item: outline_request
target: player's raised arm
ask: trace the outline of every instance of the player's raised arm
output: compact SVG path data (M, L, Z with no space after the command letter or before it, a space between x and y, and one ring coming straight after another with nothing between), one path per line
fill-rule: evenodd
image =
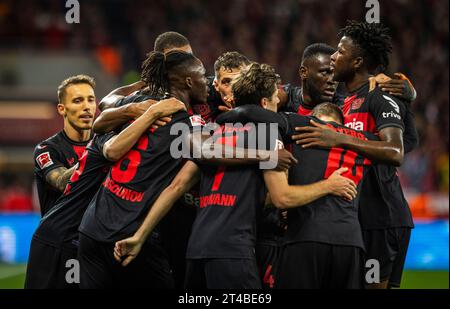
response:
M114 250L114 256L116 260L126 267L138 255L144 242L163 217L166 215L173 205L182 195L188 191L198 182L200 175L199 169L195 163L188 160L169 186L164 190L152 206L141 226L132 237L116 242Z
M101 100L98 106L99 108L102 112L110 108L113 108L119 100L124 98L124 97L129 95L136 91L137 91L145 87L145 83L143 81L139 81L128 85L117 88L112 91Z
M352 150L371 160L379 162L391 164L397 166L401 166L404 157L403 136L403 130L397 127L389 127L382 129L379 133L380 141L363 140L347 135L339 133L324 125L311 121L312 127L300 127L295 130L300 133L292 137L296 142L306 148L316 147L327 148L338 147Z
M351 180L345 177L341 176L341 174L348 170L345 168L340 168L333 173L328 179L307 185L302 185L292 186L288 184L287 176L284 172L272 171L268 171L264 172L264 179L273 203L277 208L284 209L302 206L312 202L326 195L331 194L351 200L357 196L356 184Z
M186 109L184 104L176 99L173 98L169 99L163 100L149 107L145 113L119 134L108 141L103 148L103 155L109 160L115 162L124 156L139 139L144 132L156 121L160 118L169 116L176 112Z

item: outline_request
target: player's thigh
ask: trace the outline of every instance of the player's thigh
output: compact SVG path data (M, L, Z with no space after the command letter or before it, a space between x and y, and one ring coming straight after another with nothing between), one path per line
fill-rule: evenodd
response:
M262 282L262 287L266 289L270 289L274 287L274 279L279 258L281 249L279 245L263 244L257 244L255 253L259 274L260 278Z
M398 250L393 263L391 274L389 280L389 287L400 287L403 271L409 245L411 233L411 228L407 227L401 228L395 228L395 233L397 241L397 246Z
M184 286L187 289L206 289L205 266L205 259L186 259L186 270Z
M174 283L173 274L168 259L167 254L163 248L159 245L153 244L146 244L136 259L127 266L121 268L122 274L121 285L128 288L147 288L170 289L174 288Z
M80 289L114 288L114 273L110 259L110 258L105 252L107 249L104 244L97 241L83 234L80 234L79 242L78 259L80 266Z
M261 283L258 274L258 270L255 258L251 259L210 259L205 262L205 275L207 288L214 289L261 289Z
M29 256L27 266L25 282L25 289L43 289L52 288L53 282L54 284L56 272L55 265L59 265L60 250L56 247L45 244L33 238L31 243Z
M331 253L331 245L313 242L297 242L299 243L290 244L282 247L280 258L276 268L275 285L275 289L317 289L321 288L329 270L329 256Z
M364 288L364 260L363 251L361 248L350 246L333 246L332 251L331 260L332 266L330 272L330 279L327 283L327 288L336 289L360 289Z
M374 262L379 263L380 267L380 282L388 280L392 272L394 261L398 251L398 247L395 232L392 231L392 229L377 229L373 230L363 230L363 238L365 246L365 264L368 262Z

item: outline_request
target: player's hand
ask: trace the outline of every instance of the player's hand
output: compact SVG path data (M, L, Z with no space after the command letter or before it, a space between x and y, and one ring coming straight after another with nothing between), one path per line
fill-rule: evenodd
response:
M117 262L121 263L124 267L126 266L137 257L142 247L143 242L136 237L132 236L132 237L119 241L115 242L114 253L114 257Z
M223 97L222 102L225 104L223 105L218 106L218 109L222 112L226 112L232 110L234 106L234 98L232 94Z
M404 74L400 73L395 73L393 79L388 77L383 74L378 75L383 75L388 78L381 78L376 81L378 85L381 90L399 98L405 100L409 101L413 101L414 99L415 90L413 86L409 80Z
M299 134L291 136L292 138L298 145L302 145L303 148L311 148L315 147L320 148L329 148L336 147L339 143L340 139L342 135L333 130L329 126L322 124L318 123L312 120L310 122L312 126L296 127L295 129Z
M182 110L186 111L187 110L185 104L179 100L175 98L168 98L170 99L166 99L162 100L155 104L150 107L149 110L151 109L157 112L161 113L161 117L164 117L169 116L177 112Z
M130 103L130 107L135 119L137 119L138 118L148 110L148 108L155 104L157 101L149 99L141 102L135 103Z
M278 161L275 170L282 171L288 170L291 166L298 163L298 161L290 152L285 149L281 149L277 151Z
M342 177L342 173L348 172L348 168L340 168L333 173L327 180L329 185L330 194L342 197L350 201L356 197L357 193L356 184L350 179L343 176Z
M377 85L389 82L391 79L390 77L382 73L379 74L373 77L369 77L369 92L373 91L376 87Z
M163 117L156 120L151 126L151 128L156 129L157 129L165 125L171 121L172 119L171 115L166 117Z

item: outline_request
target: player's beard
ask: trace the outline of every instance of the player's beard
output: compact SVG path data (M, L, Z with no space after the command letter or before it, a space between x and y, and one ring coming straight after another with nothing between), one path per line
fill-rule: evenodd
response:
M309 95L311 99L311 103L312 107L314 107L319 104L324 102L327 101L323 98L322 93L313 83L306 80L305 87L305 89Z

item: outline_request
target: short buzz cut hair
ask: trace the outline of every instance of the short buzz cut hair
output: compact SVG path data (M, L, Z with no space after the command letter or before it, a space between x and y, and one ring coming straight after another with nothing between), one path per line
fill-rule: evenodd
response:
M159 35L156 39L154 45L154 51L163 52L167 49L172 48L179 48L190 44L189 40L183 35L177 32L169 31L171 32L165 32Z
M301 63L308 59L316 56L320 54L329 55L331 55L330 56L336 52L336 49L324 43L315 43L306 47L304 51L302 56Z
M241 68L242 66L246 66L250 64L251 62L246 56L236 51L232 51L230 52L226 52L219 56L217 60L216 60L214 64L214 69L217 77L217 74L221 68L224 68L225 70L229 70Z
M344 116L342 111L339 106L333 103L327 102L326 103L322 103L314 107L313 111L312 112L312 116L317 117L321 115L327 116L336 119L336 123L343 124L344 122Z
M259 105L262 98L266 98L270 99L277 88L277 83L279 79L279 75L275 73L275 71L273 67L267 64L252 63L249 68L243 71L236 79L232 86L233 95L235 102L235 106L241 106L247 104Z
M57 90L58 99L60 103L62 102L65 94L66 94L66 90L69 86L77 84L87 84L91 86L93 88L95 88L95 79L87 75L81 74L80 75L72 76L62 81Z

